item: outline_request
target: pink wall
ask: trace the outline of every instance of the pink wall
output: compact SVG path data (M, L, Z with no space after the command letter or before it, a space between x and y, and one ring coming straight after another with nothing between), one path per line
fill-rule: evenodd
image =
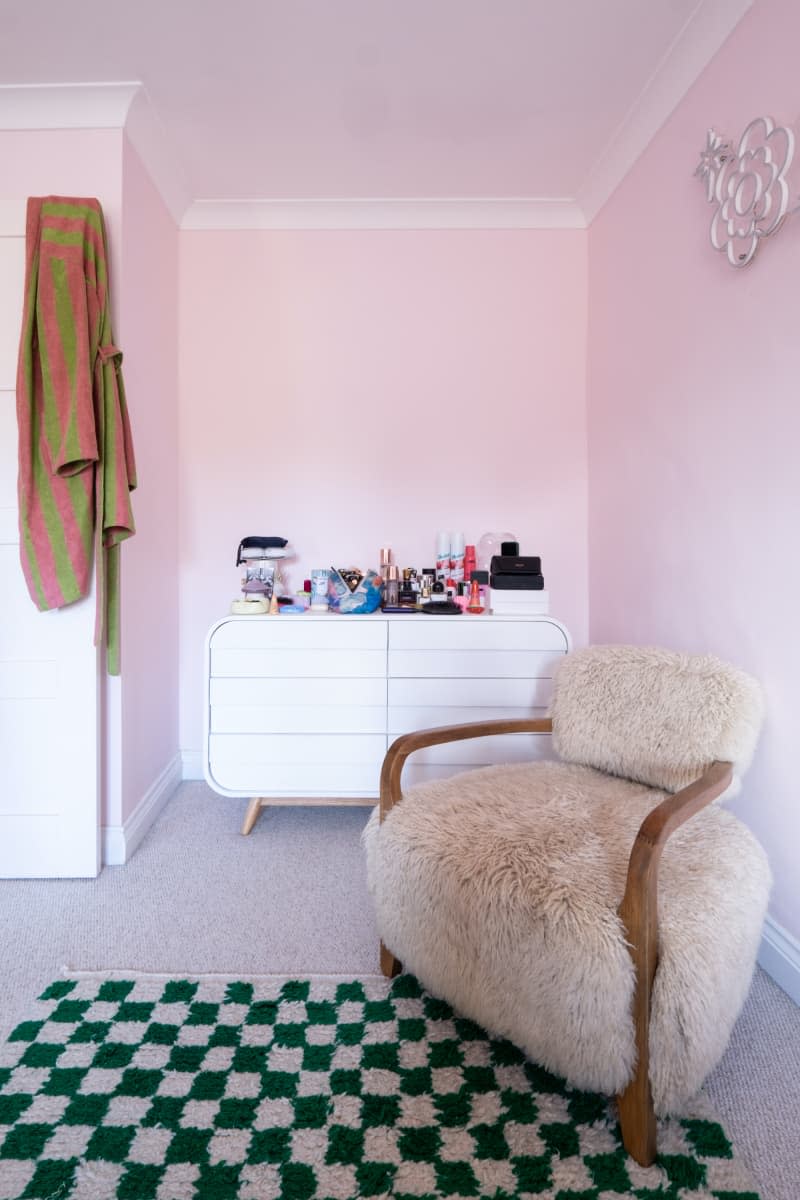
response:
M392 545L399 562L423 566L434 560L436 529L463 529L470 541L491 529L512 529L527 552L541 554L554 614L565 621L577 642L586 641L587 579L585 398L586 232L472 232L300 232L182 233L180 287L181 747L201 750L203 638L210 624L225 614L240 585L233 558L239 538L252 533L288 536L301 558L289 568L294 588L313 566L377 564L379 546Z
M133 498L137 533L122 549L121 734L119 768L121 772L121 812L111 816L123 823L178 752L178 660L177 511L178 407L177 403L178 231L135 151L125 137L122 164L122 264L119 293L119 338L124 354L124 376L131 415L139 482Z
M757 758L734 808L766 845L776 878L771 915L794 936L800 936L800 824L796 795L796 715L800 698L800 643L796 635L800 561L797 548L800 341L796 303L800 272L800 218L795 217L759 250L754 264L737 271L709 245L708 230L713 209L693 171L709 125L736 141L750 119L765 113L788 125L797 117L797 46L800 42L800 8L791 0L758 0L590 228L589 345L590 583L592 640L663 644L691 651L711 650L753 672L765 686L770 714Z

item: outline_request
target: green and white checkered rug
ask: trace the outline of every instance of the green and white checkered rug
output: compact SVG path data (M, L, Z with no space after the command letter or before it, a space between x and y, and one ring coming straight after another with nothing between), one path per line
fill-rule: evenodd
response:
M537 1198L541 1200L758 1200L720 1125L702 1114L660 1125L658 1165L643 1170L622 1150L613 1109L603 1097L577 1092L421 990L413 976L395 979L252 980L86 977L55 982L44 992L31 1019L19 1025L0 1049L0 1200L234 1200L349 1200L360 1197L424 1200L431 1197Z

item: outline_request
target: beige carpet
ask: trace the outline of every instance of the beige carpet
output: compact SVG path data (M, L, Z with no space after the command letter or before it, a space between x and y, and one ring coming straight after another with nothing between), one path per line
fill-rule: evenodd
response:
M238 834L246 802L219 798L202 783L183 784L141 847L125 867L106 869L96 881L0 881L0 1035L23 1019L34 997L67 967L92 970L121 968L169 974L311 974L370 975L378 971L377 941L367 894L359 836L369 810L344 808L276 809L263 814L249 839ZM762 1200L800 1200L800 1142L796 1133L800 1107L800 1011L768 977L757 971L751 994L734 1032L728 1052L708 1082L707 1092L762 1191Z

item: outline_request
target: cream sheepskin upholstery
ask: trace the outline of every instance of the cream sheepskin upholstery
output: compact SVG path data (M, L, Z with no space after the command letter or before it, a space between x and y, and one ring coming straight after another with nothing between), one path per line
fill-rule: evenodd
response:
M427 988L494 1033L511 1039L533 1059L580 1088L613 1094L625 1088L635 1065L631 1004L635 976L617 910L623 894L630 851L641 820L667 793L606 773L613 767L660 778L661 786L676 787L724 748L740 766L749 759L758 724L758 689L731 668L715 675L709 661L615 647L579 652L563 661L553 706L561 750L603 762L605 769L559 761L486 768L410 789L381 825L375 812L364 831L369 883L382 941ZM720 1058L749 988L770 886L769 866L757 840L734 815L713 804L691 819L668 839L659 873L660 956L652 1004L650 1073L657 1113L679 1112ZM691 726L691 755L683 750L686 728L675 694L687 680L696 722L704 718L697 678L710 675L715 683L728 678L745 716L734 714L735 703L713 688L705 734ZM650 682L635 690L639 702L626 706L599 669L602 658L628 672L641 655ZM603 739L614 720L630 725L628 746L617 733L611 750L591 749L590 727ZM660 712L662 734L678 739L673 760L655 729L636 709ZM603 698L605 715L578 716L587 691ZM674 688L657 685L650 666L663 656Z
M596 646L567 655L557 671L551 708L554 750L563 761L575 762L672 792L690 784L715 760L733 763L735 785L750 764L764 716L761 689L753 678L713 656L680 654L661 649L626 646Z

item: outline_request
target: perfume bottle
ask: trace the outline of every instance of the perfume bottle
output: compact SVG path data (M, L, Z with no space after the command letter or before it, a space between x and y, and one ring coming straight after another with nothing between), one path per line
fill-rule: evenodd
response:
M399 572L398 567L394 564L389 564L386 570L384 593L384 607L394 607L398 605L399 601Z
M466 606L466 611L473 614L480 614L484 612L484 604L479 581L476 577L477 571L473 573L470 585L470 590L468 602Z

